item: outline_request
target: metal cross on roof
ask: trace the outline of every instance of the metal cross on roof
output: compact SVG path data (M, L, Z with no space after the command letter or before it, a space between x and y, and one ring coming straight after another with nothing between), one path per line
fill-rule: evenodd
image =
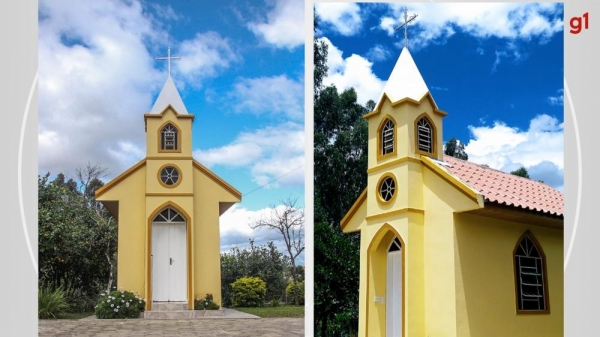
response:
M168 49L168 56L166 57L159 57L155 59L158 60L167 60L168 64L168 72L170 78L171 66L171 60L174 59L181 59L181 57L173 57L171 56L170 47Z
M407 7L405 7L404 14L404 23L396 28L395 31L399 30L400 28L404 27L404 35L405 47L408 48L408 44L407 29L409 23L415 20L415 19L418 15L415 14L409 18L407 12Z

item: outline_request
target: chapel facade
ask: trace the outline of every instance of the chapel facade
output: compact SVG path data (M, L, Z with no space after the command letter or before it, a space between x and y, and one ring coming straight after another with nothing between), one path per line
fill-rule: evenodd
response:
M373 111L364 116L368 122L368 157L367 186L340 223L345 233L360 232L359 336L563 336L563 251L564 199L562 194L545 184L444 155L443 148L443 120L448 114L438 108L409 51L405 46Z
M236 203L241 201L241 193L192 157L192 124L196 116L188 112L170 75L169 75L150 112L143 115L146 134L146 157L96 191L96 200L101 201L118 222L118 287L145 295L147 310L151 310L155 303L180 303L185 308L193 310L195 298L204 298L206 294L212 294L215 302L222 305L221 289L219 216Z

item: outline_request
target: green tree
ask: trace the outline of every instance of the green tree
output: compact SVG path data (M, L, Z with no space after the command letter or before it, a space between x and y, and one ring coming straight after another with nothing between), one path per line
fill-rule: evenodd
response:
M97 296L110 279L112 267L107 259L107 255L113 257L116 251L116 223L102 206L94 201L93 194L102 185L97 176L92 179L94 187L88 187L88 198L82 190L81 186L72 179L66 180L64 174L59 174L51 182L49 173L44 176L38 176L38 256L40 265L39 276L40 284L52 289L63 288L72 308L89 309L93 308Z
M329 224L323 222L315 223L314 234L314 248L315 252L314 257L315 262L314 271L315 278L314 294L315 334L321 336L339 336L347 334L350 329L357 330L357 326L351 326L358 316L359 274L359 248L358 235L345 235Z
M468 160L468 156L466 152L465 153L464 145L461 141L457 140L454 136L445 144L444 149L444 154L447 155L460 159L464 160Z
M355 90L351 88L339 94L334 86L323 87L322 81L315 81L315 87L314 108L314 178L315 194L314 201L315 245L314 298L315 332L318 336L339 336L347 334L351 328L356 331L356 320L358 313L359 260L360 240L359 234L346 234L341 232L340 221L366 186L368 128L366 120L362 116L375 108L375 102L369 101L365 107L358 104ZM326 74L327 49L323 43L315 38L315 73Z
M277 231L280 233L283 239L290 263L290 271L294 285L297 283L296 266L296 258L305 250L304 233L304 210L296 206L297 200L289 198L281 201L282 205L278 207L272 206L270 215L262 217L251 224L252 229L260 228L262 227ZM296 291L297 287L294 287L294 301L295 305L299 305L299 301L298 292Z
M316 38L314 41L314 65L315 63L314 72L314 95L317 96L319 91L322 87L323 78L326 76L328 68L326 64L327 56L328 52L327 50L327 46L324 41L318 41ZM316 13L314 15L314 32L316 32L318 20Z
M305 299L305 284L304 280L300 281L295 282L297 283L291 282L290 282L286 288L286 293L288 298L294 297L297 296L299 301L299 305L304 305Z
M226 306L232 305L232 299L233 292L231 284L241 277L258 277L267 283L266 296L266 301L279 300L285 295L285 288L288 283L285 272L289 266L289 262L286 256L279 252L273 242L269 242L265 245L261 246L255 246L253 240L250 240L250 247L246 249L233 248L228 252L221 254L222 304Z
M530 177L526 168L522 166L522 167L514 171L510 172L510 174L522 177L527 178L529 179Z

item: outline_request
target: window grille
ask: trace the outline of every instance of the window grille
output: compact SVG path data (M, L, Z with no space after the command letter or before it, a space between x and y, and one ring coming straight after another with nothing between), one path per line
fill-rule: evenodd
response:
M432 130L431 126L425 116L418 121L417 126L417 134L418 150L429 153L433 153L433 143Z
M379 191L381 199L385 201L390 201L392 198L395 192L395 182L393 178L391 177L386 177L381 183L379 187Z
M546 310L545 285L545 278L543 264L543 257L538 248L527 234L519 244L515 252L515 268L517 287L517 292L518 310L523 311L537 311Z
M381 133L382 145L382 153L383 155L394 152L394 124L392 121L388 119L385 123Z
M162 129L161 134L161 149L164 150L178 150L177 145L178 147L177 140L177 130L172 124L168 124Z
M179 173L178 171L175 167L169 166L163 168L160 174L161 181L165 184L167 185L171 185L176 184L179 179Z

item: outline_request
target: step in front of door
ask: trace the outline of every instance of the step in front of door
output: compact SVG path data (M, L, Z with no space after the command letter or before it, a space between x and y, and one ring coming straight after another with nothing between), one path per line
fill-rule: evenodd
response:
M152 305L152 311L179 311L188 310L188 303L186 302L153 302Z
M214 310L188 310L188 306L187 302L152 302L152 310L146 311L142 314L145 319L189 319L213 317L217 317L224 316L224 309Z

